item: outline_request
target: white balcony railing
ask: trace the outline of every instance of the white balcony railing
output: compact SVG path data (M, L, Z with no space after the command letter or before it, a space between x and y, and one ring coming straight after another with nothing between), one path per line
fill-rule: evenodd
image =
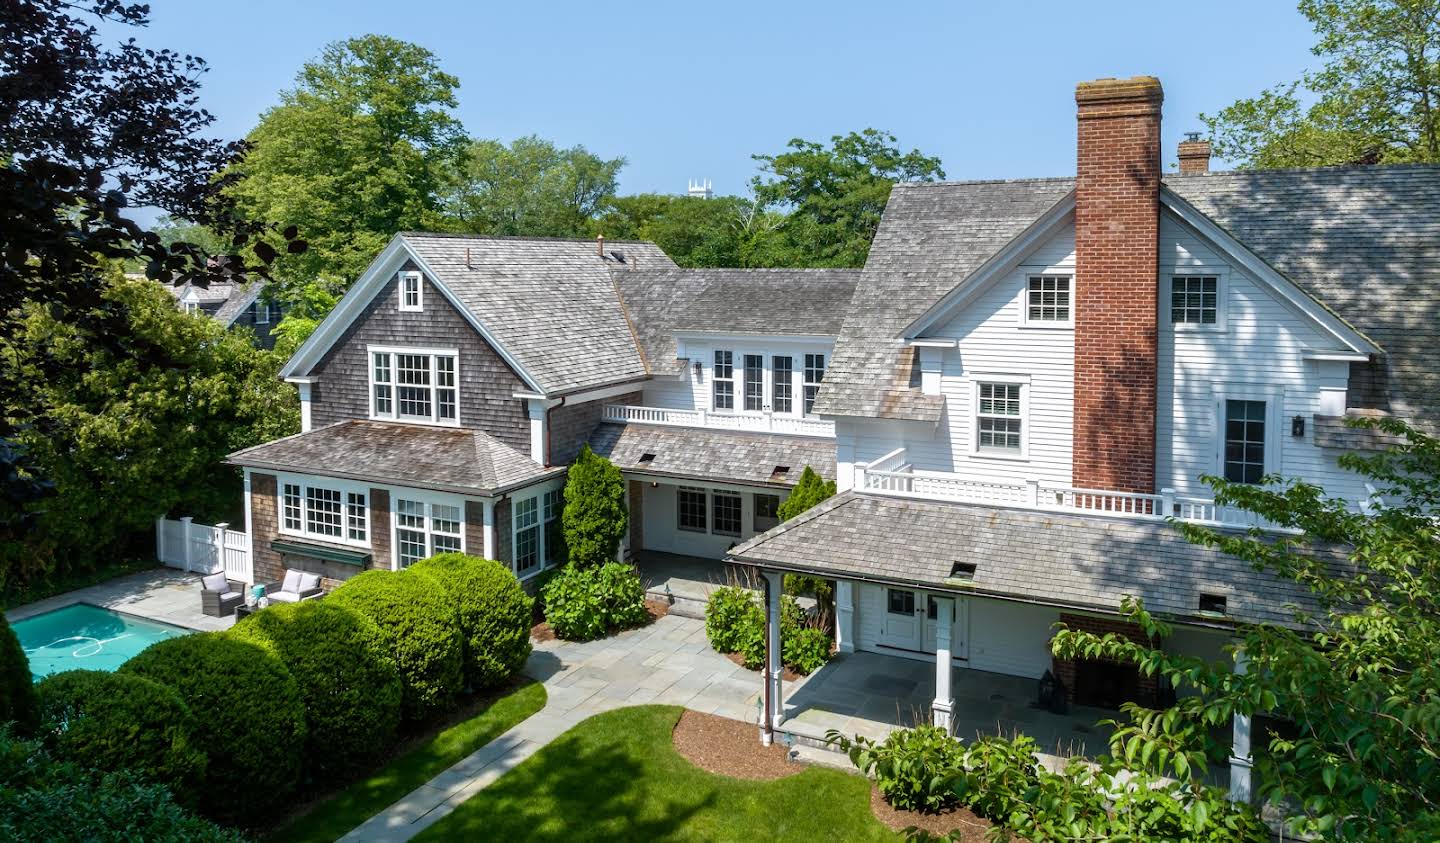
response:
M1168 488L1157 495L1059 486L1032 480L1020 482L971 480L952 474L916 470L905 461L904 449L898 449L870 463L856 464L856 492L920 499L953 501L1086 515L1159 521L1169 517L1189 523L1231 528L1259 527L1274 530L1273 525L1249 511L1219 505L1213 500L1180 496Z
M704 410L684 410L628 405L606 405L603 409L603 420L613 422L650 424L830 438L834 438L834 423L826 420L769 413L716 412Z

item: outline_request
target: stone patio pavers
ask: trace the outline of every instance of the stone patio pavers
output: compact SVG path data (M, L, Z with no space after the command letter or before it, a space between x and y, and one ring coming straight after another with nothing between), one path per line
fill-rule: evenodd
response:
M11 609L4 614L11 623L77 603L86 603L193 630L206 631L227 629L234 624L234 617L213 617L202 614L200 597L200 575L167 568L158 568L123 576Z

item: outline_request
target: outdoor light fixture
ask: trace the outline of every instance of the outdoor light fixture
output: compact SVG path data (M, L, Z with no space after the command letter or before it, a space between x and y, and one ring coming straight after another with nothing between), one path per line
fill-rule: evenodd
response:
M1304 436L1305 430L1305 418L1301 415L1295 415L1292 420L1292 427L1291 432L1293 437L1299 438Z
M694 361L693 366L694 376L697 381L703 381L703 364L699 361Z

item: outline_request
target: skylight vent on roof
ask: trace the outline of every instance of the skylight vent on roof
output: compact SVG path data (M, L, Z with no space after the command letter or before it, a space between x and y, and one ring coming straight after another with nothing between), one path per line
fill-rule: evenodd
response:
M790 470L790 466L780 465L775 465L769 480L772 482L784 482Z
M638 464L647 464L653 461L656 457L655 453L650 453L643 453L637 461Z
M973 580L975 574L977 570L977 565L973 563L954 561L948 579L958 579Z
M1198 604L1199 613L1203 615L1210 615L1223 616L1227 614L1227 598L1222 595L1207 593L1200 593Z

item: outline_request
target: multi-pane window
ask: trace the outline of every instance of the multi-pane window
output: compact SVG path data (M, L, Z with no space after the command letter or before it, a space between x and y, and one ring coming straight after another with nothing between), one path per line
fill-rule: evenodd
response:
M887 589L887 611L892 614L903 615L913 615L915 611L915 595L913 591L896 589Z
M744 406L746 411L758 412L764 409L764 360L763 355L753 354L745 354L744 359Z
M539 568L541 562L539 508L537 497L515 500L513 513L514 523L514 564L516 576L524 576Z
M342 512L341 493L336 490L313 487L306 487L306 532L316 535L338 537L342 534Z
M400 279L401 292L400 307L401 311L422 311L422 282L420 273L408 272L401 274Z
M546 567L555 564L558 560L561 542L561 523L560 518L563 508L562 490L556 489L544 493L542 499L542 514L544 549L543 556Z
M754 528L756 532L764 532L778 525L779 521L778 511L780 503L779 495L761 494L756 493L753 497L754 510L753 515Z
M286 483L283 488L283 525L285 529L297 531L302 530L302 516L301 487L297 484Z
M458 392L457 359L455 353L416 352L400 350L371 351L372 418L452 424L458 422Z
M706 489L682 486L677 489L678 528L685 531L698 532L707 532L707 494Z
M347 539L361 543L367 541L368 528L367 521L368 515L365 504L365 495L357 492L347 492L346 511Z
M793 370L793 362L790 356L778 356L772 356L772 408L774 412L787 414L792 412Z
M806 354L804 361L803 398L803 410L806 415L811 414L816 397L825 372L825 354Z
M1211 325L1216 324L1218 311L1218 278L1214 276L1176 276L1172 278L1171 303L1171 311L1172 323Z
M1036 275L1028 277L1027 304L1027 319L1033 322L1069 322L1071 318L1071 277L1058 275Z
M364 545L368 543L368 514L366 493L312 485L303 482L288 481L281 483L281 531L285 532L345 543Z
M430 505L430 528L432 553L460 551L462 546L461 535L463 524L461 509L458 505L434 503Z
M976 422L977 450L982 452L1021 453L1022 447L1021 384L982 382L978 384Z
M1224 475L1229 482L1253 484L1260 483L1265 473L1265 430L1266 402L1253 400L1226 400L1225 407Z
M715 350L714 355L714 362L712 378L713 400L713 409L720 410L734 410L734 383L733 352L726 350Z
M463 550L463 511L459 504L401 498L397 497L395 504L396 526L396 550L398 565L403 568L437 553Z
M396 499L396 522L397 554L400 567L405 567L428 556L425 508L424 502Z
M711 495L713 518L713 532L719 535L740 536L742 526L742 497L737 493L716 490Z

